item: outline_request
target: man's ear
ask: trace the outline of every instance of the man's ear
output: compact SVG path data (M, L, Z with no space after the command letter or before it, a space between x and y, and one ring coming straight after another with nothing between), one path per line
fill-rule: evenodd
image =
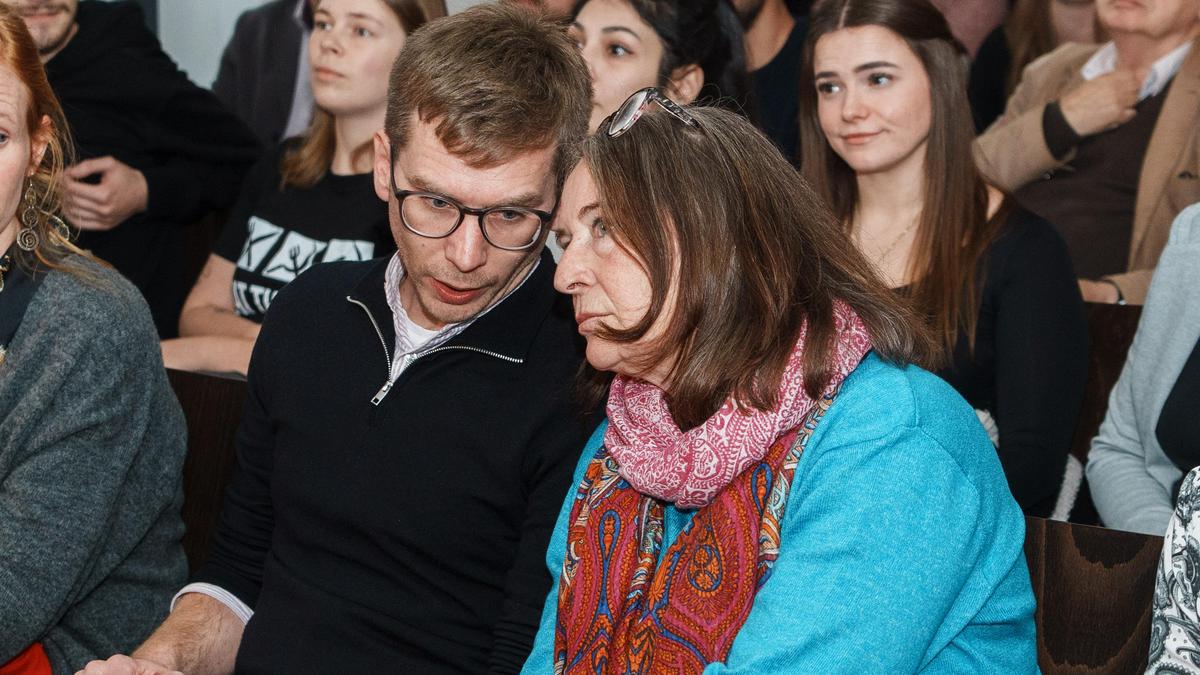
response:
M54 132L54 127L52 122L48 115L43 115L40 121L37 129L32 136L30 150L30 162L26 172L26 176L31 176L36 173L43 159Z
M374 169L374 186L378 198L385 202L389 202L393 193L391 177L392 173L392 165L391 144L384 130L380 129L373 135L374 157L373 165Z
M705 83L703 69L697 64L688 64L674 69L670 76L667 88L667 95L681 105L686 105L695 101Z

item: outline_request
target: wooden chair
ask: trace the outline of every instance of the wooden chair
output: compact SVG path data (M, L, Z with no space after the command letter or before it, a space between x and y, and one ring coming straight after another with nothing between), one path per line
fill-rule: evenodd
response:
M1036 617L1039 666L1044 674L1140 673L1145 669L1149 649L1151 606L1157 565L1163 542L1161 537L1030 517L1026 517L1025 551L1037 604Z
M188 428L188 450L183 469L184 501L182 515L187 529L182 542L192 571L207 559L212 542L225 489L229 483L236 460L234 438L241 419L247 384L243 381L168 369L168 377L185 414Z
M1070 456L1079 462L1075 465L1076 475L1081 478L1091 443L1105 417L1109 395L1119 377L1136 331L1142 306L1087 303L1089 342L1088 372L1084 396L1070 448ZM1091 524L1100 524L1085 481L1081 481L1070 521Z

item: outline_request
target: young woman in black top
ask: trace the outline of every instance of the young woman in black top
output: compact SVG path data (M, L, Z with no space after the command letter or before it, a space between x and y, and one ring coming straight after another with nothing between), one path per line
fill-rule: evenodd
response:
M338 260L363 260L391 253L396 248L389 229L386 204L375 196L372 180L372 135L383 126L390 68L409 34L429 20L446 14L443 0L322 0L316 4L309 52L310 72L317 109L312 124L304 136L286 141L265 157L249 174L238 202L199 279L186 301L180 320L180 339L162 342L166 366L180 369L245 373L261 321L277 291L313 264Z
M1086 377L1086 318L1066 247L1051 225L1018 207L978 175L972 160L973 126L965 88L968 59L938 10L926 0L829 0L813 13L801 88L802 172L845 223L846 231L894 289L909 298L928 319L943 343L943 376L973 405L993 436L1013 494L1026 513L1047 516L1054 510Z

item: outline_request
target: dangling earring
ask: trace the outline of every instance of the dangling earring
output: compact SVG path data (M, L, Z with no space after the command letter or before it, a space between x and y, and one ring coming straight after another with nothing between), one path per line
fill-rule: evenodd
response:
M36 196L33 189L33 182L30 178L24 198L25 206L21 218L23 228L18 232L17 243L20 248L27 252L33 251L38 247L40 240L37 228L39 224Z

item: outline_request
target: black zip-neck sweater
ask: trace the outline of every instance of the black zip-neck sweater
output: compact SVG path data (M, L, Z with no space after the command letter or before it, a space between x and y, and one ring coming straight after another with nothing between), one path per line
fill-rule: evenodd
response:
M193 578L229 589L255 610L238 652L238 673L385 673L517 672L529 651L550 582L543 563L546 546L575 464L595 419L584 421L568 395L583 352L568 303L552 289L553 262L546 256L522 287L436 352L412 362L378 404L372 402L386 379L395 332L383 285L387 260L317 265L284 288L268 312L250 364L248 401L238 439L238 467L226 498L212 558Z

